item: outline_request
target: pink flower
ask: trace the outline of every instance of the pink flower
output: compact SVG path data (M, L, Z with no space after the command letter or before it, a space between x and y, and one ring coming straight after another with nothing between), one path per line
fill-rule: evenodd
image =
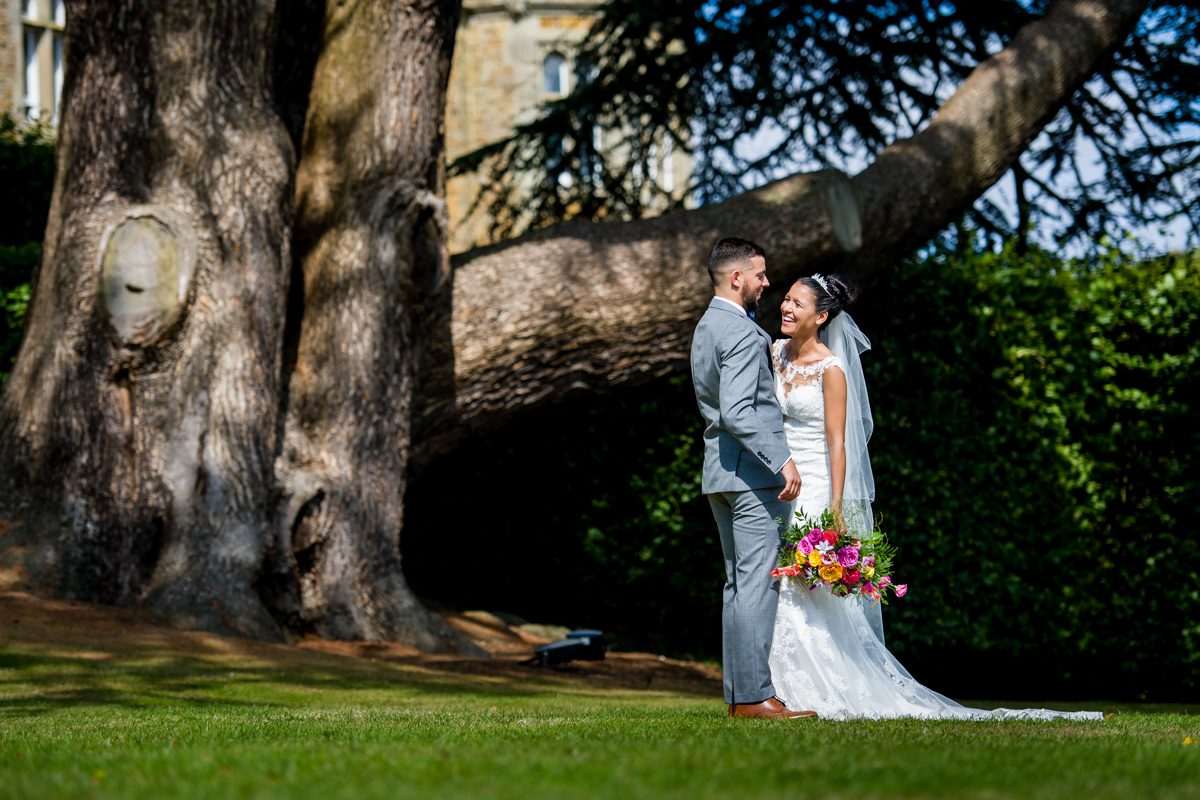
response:
M799 552L806 556L813 551L813 543L806 537L800 539L796 546Z
M907 584L899 584L895 586L895 593L897 597L904 597L908 589Z
M869 594L875 590L874 584L868 580L862 586L862 592L865 594Z
M854 566L857 562L859 558L859 551L857 547L850 546L841 549L838 553L838 560L840 565L847 568Z
M836 564L838 560L836 554L833 550L829 550L822 555L821 558L822 564L827 565L831 565Z
M886 588L890 585L892 581L890 576L883 576L879 578L878 583L879 588L882 589Z
M805 538L811 546L814 546L823 539L823 531L813 528Z
M861 571L852 569L846 571L843 575L842 582L848 586L852 586L858 583L861 578Z

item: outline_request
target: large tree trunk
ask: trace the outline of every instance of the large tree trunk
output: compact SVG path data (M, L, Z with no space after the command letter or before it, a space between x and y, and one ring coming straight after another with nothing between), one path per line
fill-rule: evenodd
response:
M284 495L274 572L283 595L299 587L290 604L303 627L334 638L401 639L429 649L444 649L451 632L411 596L400 568L399 544L409 448L413 390L421 338L433 333L416 324L426 307L449 304L449 270L442 170L444 99L459 10L455 0L376 1L329 5L323 51L315 73L297 182L296 250L303 290L294 359L289 375L285 446L278 468Z
M1040 19L1019 32L1010 46L979 66L920 134L887 148L872 165L851 179L834 170L791 177L715 206L634 222L561 224L502 245L464 254L455 264L452 341L439 342L445 362L454 364L454 377L421 385L416 464L549 399L629 385L685 370L691 330L711 292L704 265L710 245L724 234L758 240L768 251L768 275L779 285L814 271L844 271L868 282L872 273L895 264L954 220L1005 172L1058 108L1129 34L1148 4L1146 0L1060 0ZM766 302L760 319L769 327L777 322L777 306Z
M708 292L702 265L710 240L725 232L766 243L773 275L839 266L865 275L929 238L998 177L1048 117L1134 24L1145 2L1064 0L973 75L924 133L887 151L853 180L834 172L798 176L717 207L637 223L563 226L467 257L449 281L441 191L442 107L458 4L455 0L328 0L310 98L304 33L313 1L289 5L288 30L279 32L273 0L79 2L70 3L70 51L56 190L25 342L0 404L0 514L19 523L0 530L3 557L41 590L107 603L146 603L182 624L267 638L302 629L346 638L394 638L440 649L449 632L410 595L400 570L398 544L411 440L423 458L550 398L647 380L682 369L692 325ZM293 186L293 145L304 119L303 157ZM277 64L277 41L293 49Z
M2 504L23 523L10 536L28 546L24 561L32 582L66 596L119 603L143 601L182 624L271 638L280 632L253 589L270 536L282 332L290 255L293 149L272 101L270 50L276 11L271 0L151 3L69 1L71 56L58 149L57 183L25 343L0 405L0 458L6 469Z

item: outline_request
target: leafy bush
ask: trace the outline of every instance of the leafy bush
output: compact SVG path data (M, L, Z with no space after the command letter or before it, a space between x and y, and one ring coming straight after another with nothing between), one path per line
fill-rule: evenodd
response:
M1080 264L1009 250L998 254L936 255L906 265L869 291L856 316L875 344L864 360L876 418L873 453L883 527L900 550L895 573L911 592L886 610L889 645L921 680L959 695L1162 697L1194 692L1200 659L1200 551L1190 514L1197 508L1198 428L1190 409L1199 377L1193 343L1199 333L1200 283L1196 257ZM707 504L699 494L700 422L686 377L617 397L570 402L528 418L434 467L410 488L405 568L418 591L446 602L512 611L535 619L608 627L622 646L715 657L719 650L720 550ZM459 486L479 487L452 541L430 532L444 530ZM985 577L969 586L954 576L969 573Z
M955 259L942 257L907 266L879 296L896 298L875 316L875 351L866 363L878 421L874 453L882 508L915 591L889 615L892 647L946 688L976 692L1000 681L1014 692L1039 693L1047 681L1082 694L1139 695L1193 691L1200 658L1200 554L1189 515L1198 498L1194 463L1199 430L1189 410L1198 375L1194 346L1200 285L1195 258L1176 257L1140 263L1065 264L1042 252L1021 256L1008 251ZM989 577L979 585L965 585L952 576L980 570Z
M0 387L6 378L19 346L30 292L30 283L40 259L42 237L48 215L54 175L54 158L53 143L48 129L41 125L20 126L10 114L0 115L0 185L20 189L0 193L0 308L3 312L0 324Z

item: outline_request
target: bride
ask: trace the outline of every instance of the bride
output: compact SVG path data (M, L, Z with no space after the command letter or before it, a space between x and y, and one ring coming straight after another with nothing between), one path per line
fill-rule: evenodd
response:
M794 508L816 519L827 507L851 530L871 531L874 484L866 445L874 427L858 354L870 348L870 343L844 309L856 299L856 290L844 276L818 274L797 280L781 303L783 335L772 347L777 399L783 411L787 442L803 483ZM782 581L769 666L778 694L792 707L812 709L826 719L910 717L985 719L1009 718L1032 719L1103 719L1101 712L1058 712L1039 709L997 709L993 711L967 708L919 684L885 648L879 604L868 600L835 597L825 589L808 589L785 577Z

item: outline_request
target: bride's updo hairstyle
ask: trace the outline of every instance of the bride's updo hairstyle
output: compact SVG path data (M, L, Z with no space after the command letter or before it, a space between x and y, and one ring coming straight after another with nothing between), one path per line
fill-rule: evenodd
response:
M858 290L847 276L839 274L824 275L817 273L811 276L802 277L798 279L812 290L816 298L816 312L828 311L829 315L819 328L822 330L841 313L855 302L858 296Z

